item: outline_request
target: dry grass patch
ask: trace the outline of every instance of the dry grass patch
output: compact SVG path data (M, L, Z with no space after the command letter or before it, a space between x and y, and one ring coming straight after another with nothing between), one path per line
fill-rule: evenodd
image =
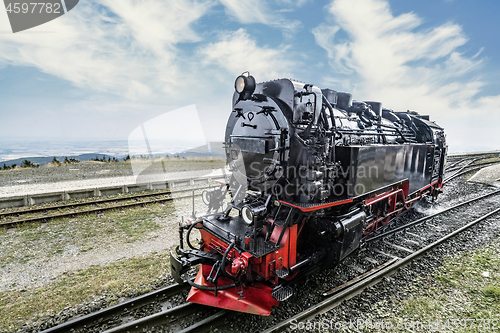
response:
M84 216L76 218L65 218L53 220L46 224L26 224L18 227L15 231L7 232L0 232L0 268L10 263L25 263L39 256L41 250L45 258L50 258L55 255L64 253L70 249L78 248L80 252L86 252L97 243L101 246L118 243L132 243L144 237L149 233L159 230L163 227L158 223L158 219L164 219L174 211L174 206L171 202L164 204L150 204L144 207L135 207L124 210L117 210L107 211L102 214ZM19 252L19 248L25 249Z
M112 263L106 266L93 266L87 269L64 275L52 283L42 288L0 292L0 331L13 331L18 329L25 323L34 322L60 312L66 307L92 301L97 296L105 295L108 305L114 304L121 298L145 293L151 291L152 287L157 285L162 281L160 277L168 272L169 260L168 252L154 253L147 256L136 257Z
M500 158L498 157L490 157L492 158L481 159L472 163L472 165L485 163L492 162L500 162Z

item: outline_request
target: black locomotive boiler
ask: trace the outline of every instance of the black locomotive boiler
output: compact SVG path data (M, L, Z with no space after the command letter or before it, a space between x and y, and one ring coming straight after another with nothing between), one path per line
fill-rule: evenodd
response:
M228 309L268 316L272 308L293 295L297 281L326 267L334 266L358 248L365 238L387 226L395 217L425 196L437 196L441 189L447 148L443 128L414 111L397 112L384 108L380 102L352 100L352 95L287 79L281 79L256 84L253 77L245 73L236 79L232 110L227 123L224 145L231 176L217 188L203 193L203 199L209 207L207 214L185 222L180 228L180 245L171 256L171 271L177 282L184 283L183 274L192 266L202 264L194 281L187 280L192 286L187 301ZM196 247L189 240L190 234L195 227L202 236ZM227 195L231 201L224 207L222 201Z

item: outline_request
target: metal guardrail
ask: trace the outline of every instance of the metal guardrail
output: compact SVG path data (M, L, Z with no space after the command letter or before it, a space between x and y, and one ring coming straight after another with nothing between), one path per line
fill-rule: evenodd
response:
M480 156L487 156L491 155L491 157L500 157L500 150L498 150L496 151L477 152L461 153L455 153L447 154L448 158L462 158Z

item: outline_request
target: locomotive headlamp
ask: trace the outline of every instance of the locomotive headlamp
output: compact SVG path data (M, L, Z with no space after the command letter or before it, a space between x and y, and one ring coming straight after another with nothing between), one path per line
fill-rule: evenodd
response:
M245 87L246 83L246 78L244 76L240 76L236 79L235 84L235 88L236 92L240 93L240 95L243 91Z
M241 214L244 222L249 225L251 225L254 221L254 217L259 217L264 215L267 211L266 205L258 206L245 205L241 210Z
M251 210L248 206L244 206L241 211L242 216L243 220L246 224L251 225L253 222L253 218L254 216Z
M241 74L243 75L238 76L235 82L235 89L238 94L240 94L240 99L246 99L250 98L254 91L256 86L254 77L250 75L247 71L246 74L248 75Z
M220 188L216 188L214 189L204 190L202 193L202 199L203 203L207 205L209 210L218 210L222 205L223 198L224 196L221 189Z
M202 200L204 204L208 206L210 204L212 191L208 191L206 190L202 192Z

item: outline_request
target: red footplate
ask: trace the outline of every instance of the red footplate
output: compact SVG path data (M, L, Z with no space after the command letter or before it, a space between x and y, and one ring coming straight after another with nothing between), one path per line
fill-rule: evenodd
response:
M255 282L252 286L246 287L236 287L224 290L218 290L216 298L213 291L208 291L202 290L192 287L186 301L220 308L236 311L266 316L270 315L273 306L278 306L280 303L271 296L271 288L259 282ZM206 280L203 276L202 271L201 266L194 283L204 286L214 287L214 285ZM230 279L219 278L218 283L218 287L233 283ZM243 291L240 296L239 291Z

